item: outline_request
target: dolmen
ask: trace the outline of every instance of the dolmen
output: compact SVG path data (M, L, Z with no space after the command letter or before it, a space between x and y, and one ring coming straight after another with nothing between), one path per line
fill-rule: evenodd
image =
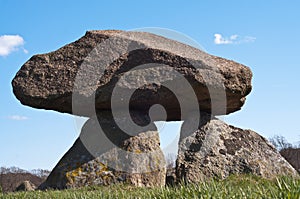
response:
M266 139L253 131L241 129L224 123L217 116L226 115L240 110L252 88L251 84L252 74L250 68L234 61L211 55L192 46L151 33L143 32L112 30L87 31L83 37L50 53L34 55L18 71L12 82L13 92L22 104L35 108L55 111L89 118L83 126L77 140L59 161L47 179L39 188L43 189L52 188L57 189L74 188L92 185L108 185L116 183L126 183L136 186L154 187L166 185L166 163L160 145L159 135L154 121L183 121L180 134L179 146L176 164L176 181L197 182L213 178L225 178L232 174L250 173L267 178L271 178L281 175L297 176L297 172L276 150Z

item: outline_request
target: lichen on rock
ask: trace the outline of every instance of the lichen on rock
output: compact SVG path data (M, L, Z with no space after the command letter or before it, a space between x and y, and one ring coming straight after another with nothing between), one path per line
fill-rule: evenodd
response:
M198 128L199 129L190 129L188 125L183 124L182 131L189 132L191 133L187 136L181 136L179 144L179 150L176 167L177 178L189 182L199 182L206 179L213 178L219 178L223 179L232 174L242 174L249 173L266 178L272 178L283 175L299 176L296 171L277 151L266 139L255 132L250 130L245 130L229 125L218 119L209 115L209 114L202 113L202 119Z

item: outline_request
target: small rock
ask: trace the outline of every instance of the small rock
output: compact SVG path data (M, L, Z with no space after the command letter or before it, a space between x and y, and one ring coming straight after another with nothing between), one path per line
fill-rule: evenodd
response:
M29 181L25 181L21 183L16 189L16 191L34 191L36 188L36 186L32 183Z

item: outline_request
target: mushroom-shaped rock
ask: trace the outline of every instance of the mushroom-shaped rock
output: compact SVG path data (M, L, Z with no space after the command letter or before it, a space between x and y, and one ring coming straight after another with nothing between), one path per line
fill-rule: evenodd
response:
M150 33L140 32L110 30L108 31L88 31L82 38L59 49L50 53L35 55L28 60L18 72L12 82L14 95L24 104L36 108L46 109L83 116L90 116L95 115L94 111L129 108L133 110L148 111L153 104L161 104L167 112L167 120L183 120L183 112L198 109L216 115L228 114L240 109L244 103L246 95L250 93L252 73L248 67L238 63L208 54L200 50L185 44Z

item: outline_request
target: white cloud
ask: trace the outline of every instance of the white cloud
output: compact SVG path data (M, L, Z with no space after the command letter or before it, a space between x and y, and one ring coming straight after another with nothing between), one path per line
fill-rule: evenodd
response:
M9 116L8 119L13 120L21 121L22 120L28 120L29 118L25 116L15 115L11 115L13 116Z
M238 35L231 35L230 37L230 41L231 39L232 41L237 39L238 37Z
M223 38L224 37L220 34L216 34L214 35L215 39L214 40L215 44L219 44L217 45L222 44L228 44L232 43L232 40Z
M218 45L225 44L234 44L249 43L253 42L257 39L254 37L250 36L246 36L242 37L236 34L232 35L229 37L223 37L221 34L217 33L215 35L214 33L215 40L214 38L214 43Z
M10 54L12 52L17 50L24 45L24 40L21 36L17 35L2 35L4 36L0 36L0 56L6 56ZM29 52L25 49L23 49L24 53Z

